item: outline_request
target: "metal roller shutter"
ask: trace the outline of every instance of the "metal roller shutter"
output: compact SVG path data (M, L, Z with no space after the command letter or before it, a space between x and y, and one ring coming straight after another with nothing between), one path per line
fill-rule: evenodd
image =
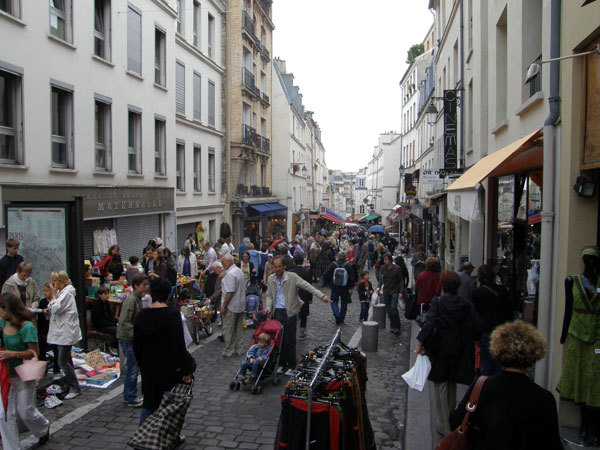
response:
M94 251L93 232L97 229L102 229L106 228L111 229L113 226L113 219L102 219L96 220L84 221L83 228L84 252L84 258L89 259L94 255Z
M148 241L160 235L160 218L158 214L153 215L124 217L122 218L116 218L116 224L115 228L117 235L117 240L123 261L128 261L130 256L136 256L141 257L144 249Z

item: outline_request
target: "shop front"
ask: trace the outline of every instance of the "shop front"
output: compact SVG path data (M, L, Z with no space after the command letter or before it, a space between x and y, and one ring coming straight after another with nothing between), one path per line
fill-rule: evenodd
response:
M447 188L448 196L448 233L447 240L453 265L457 269L462 261L468 259L475 263L480 258L495 267L504 285L510 293L516 317L523 318L533 323L537 322L538 294L537 284L539 270L540 236L538 215L541 209L542 195L543 138L540 130L532 133L480 160Z
M287 207L277 202L271 202L267 203L243 203L242 237L248 237L255 246L259 246L261 242L261 238L263 234L269 234L275 236L283 235L287 233Z

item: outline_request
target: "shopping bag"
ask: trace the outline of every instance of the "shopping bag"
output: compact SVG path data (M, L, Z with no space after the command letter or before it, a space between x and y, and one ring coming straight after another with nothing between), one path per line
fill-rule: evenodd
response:
M373 293L371 299L372 304L375 305L379 304L379 295L377 291Z
M411 369L402 375L402 379L403 378L410 388L414 389L420 392L422 392L428 377L429 373L431 369L431 364L429 359L426 355L418 354L415 363Z
M411 320L415 320L418 315L421 311L419 306L417 302L417 294L412 292L406 299L405 306L405 310L404 314L406 319Z

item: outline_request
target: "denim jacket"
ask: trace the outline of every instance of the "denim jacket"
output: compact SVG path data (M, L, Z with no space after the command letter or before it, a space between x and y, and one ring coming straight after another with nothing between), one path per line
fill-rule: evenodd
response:
M254 344L248 351L247 353L247 357L248 361L251 358L258 359L256 358L261 357L265 360L269 354L270 350L271 350L272 344L268 346L264 347L262 347L258 344Z

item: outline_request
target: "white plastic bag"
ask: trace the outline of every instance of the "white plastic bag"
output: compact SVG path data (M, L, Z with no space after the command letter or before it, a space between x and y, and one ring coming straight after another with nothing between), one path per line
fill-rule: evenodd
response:
M373 305L377 305L379 302L379 295L377 291L376 291L372 294L371 301Z
M428 377L429 373L431 369L431 364L429 359L427 355L418 354L415 363L411 369L402 375L402 377L408 385L409 387L418 391L422 392Z

